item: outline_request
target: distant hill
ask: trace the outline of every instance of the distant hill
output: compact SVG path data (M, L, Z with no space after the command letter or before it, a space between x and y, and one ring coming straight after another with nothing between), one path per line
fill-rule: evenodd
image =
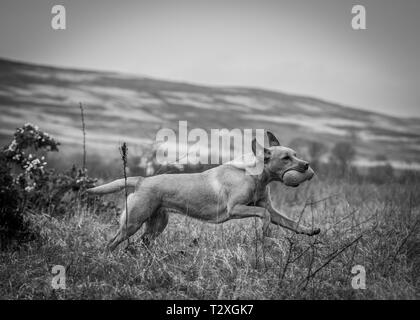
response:
M178 120L188 120L189 129L198 128L266 128L275 132L284 145L297 138L321 141L330 146L341 140L353 141L358 153L358 164L369 164L379 156L385 156L396 167L420 167L416 162L420 159L420 120L399 118L347 107L334 103L312 98L253 88L213 87L174 82L110 72L68 69L21 63L0 59L0 140L4 144L8 141L15 128L26 122L31 122L53 135L63 144L62 149L69 151L80 150L81 138L79 101L85 106L88 148L104 156L118 155L117 145L124 140L133 146L152 141L156 130L162 127L178 128Z

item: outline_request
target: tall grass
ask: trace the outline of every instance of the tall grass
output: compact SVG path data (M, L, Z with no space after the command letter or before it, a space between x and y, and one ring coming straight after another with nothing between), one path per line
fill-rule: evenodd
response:
M147 299L355 299L419 299L419 211L418 184L359 185L340 181L323 181L317 180L294 190L278 185L272 190L277 207L295 218L301 217L302 223L318 225L322 228L321 234L315 237L297 235L274 225L270 228L273 240L262 239L258 220L256 230L253 219L226 222L222 228L182 216L172 215L168 227L149 249L144 248L138 238L141 232L132 238L134 250L126 251L120 248L112 255L103 255L106 241L118 226L115 214L106 211L99 215L93 214L94 208L86 206L69 207L69 215L64 218L55 218L45 214L39 214L30 217L41 231L42 240L28 244L18 251L0 253L0 297L7 299L37 298L42 299L119 299L124 298ZM57 264L66 266L67 290L55 290L51 288L52 266ZM366 270L366 289L354 290L351 285L353 265L363 265Z

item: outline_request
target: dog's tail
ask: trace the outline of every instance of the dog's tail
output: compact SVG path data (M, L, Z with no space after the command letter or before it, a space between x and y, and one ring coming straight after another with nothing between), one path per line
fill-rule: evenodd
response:
M103 185L88 189L87 190L88 193L93 194L104 194L113 193L124 189L125 187L125 180L126 179L122 178ZM144 179L144 177L138 176L134 177L127 177L127 187L128 187L130 191L136 186L138 182Z

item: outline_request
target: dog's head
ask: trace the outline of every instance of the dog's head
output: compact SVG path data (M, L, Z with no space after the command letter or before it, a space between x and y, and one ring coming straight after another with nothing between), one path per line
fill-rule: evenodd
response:
M296 187L303 182L312 178L314 174L314 172L307 161L298 158L296 153L293 149L281 146L278 140L271 132L267 132L269 148L266 148L258 144L255 138L252 142L252 150L255 155L262 154L264 159L264 166L265 170L270 176L272 180L283 182L286 186Z

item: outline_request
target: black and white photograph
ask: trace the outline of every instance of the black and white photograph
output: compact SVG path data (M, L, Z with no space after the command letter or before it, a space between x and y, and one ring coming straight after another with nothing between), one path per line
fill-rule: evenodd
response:
M147 300L155 303L156 316L163 319L236 316L252 319L260 316L265 302L274 307L285 300L420 300L420 2L416 0L119 0L1 0L0 11L0 300Z

